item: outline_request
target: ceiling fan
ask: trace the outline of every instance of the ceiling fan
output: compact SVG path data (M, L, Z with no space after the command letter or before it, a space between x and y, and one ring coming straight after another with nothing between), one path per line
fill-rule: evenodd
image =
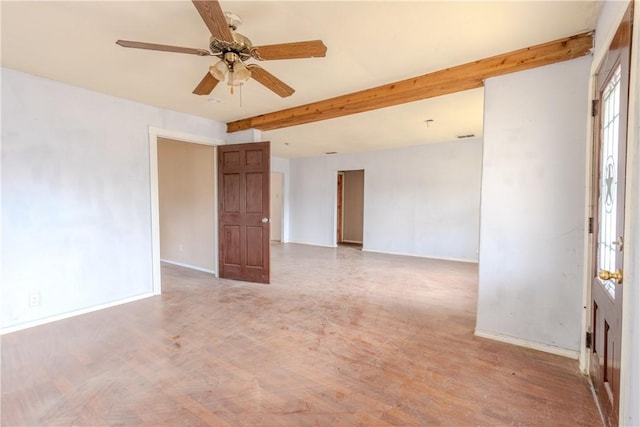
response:
M223 12L218 0L192 0L194 5L211 33L209 50L124 40L117 40L115 43L123 47L192 54L200 56L214 56L221 59L211 67L192 93L199 95L209 95L218 83L226 79L232 94L234 87L243 85L251 77L275 93L282 97L290 96L295 90L257 64L244 64L247 59L268 60L308 58L325 56L327 48L321 40L316 40L257 46L253 46L252 42L245 36L235 31L241 22L240 18L235 14Z

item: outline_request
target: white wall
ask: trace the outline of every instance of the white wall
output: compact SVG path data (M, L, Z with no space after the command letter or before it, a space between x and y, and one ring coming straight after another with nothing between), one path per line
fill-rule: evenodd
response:
M336 242L336 187L338 170L364 169L365 178L364 203L364 250L448 259L477 260L481 153L481 139L461 141L363 153L290 159L291 172L290 215L291 241L319 245L334 246Z
M222 139L225 135L225 124L112 97L3 68L2 73L2 274L0 288L0 328L4 329L138 296L152 293L150 182L149 175L149 126L153 126ZM40 292L41 304L37 307L27 307L31 292Z
M262 137L261 131L256 129L247 129L247 130L230 133L226 133L226 143L229 144L247 143L256 142L263 142Z
M584 210L586 121L588 114L588 83L591 57L573 60L491 79L485 82L484 142L481 209L478 310L476 332L481 335L503 336L532 343L578 352L581 334L583 244L585 227Z

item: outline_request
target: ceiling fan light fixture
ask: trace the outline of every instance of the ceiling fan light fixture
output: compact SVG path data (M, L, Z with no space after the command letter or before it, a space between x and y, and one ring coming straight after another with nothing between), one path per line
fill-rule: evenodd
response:
M236 61L233 66L233 75L234 81L240 85L246 82L251 78L251 71L240 61Z
M232 71L230 71L228 76L227 85L232 87L237 86L241 86L242 83L236 80L235 77L235 73Z
M227 84L228 86L237 87L242 86L249 79L244 79L238 76L238 73L234 72L235 71L230 71L228 77Z
M224 81L229 71L227 63L223 60L219 60L215 65L209 67L209 71L211 75L219 81Z

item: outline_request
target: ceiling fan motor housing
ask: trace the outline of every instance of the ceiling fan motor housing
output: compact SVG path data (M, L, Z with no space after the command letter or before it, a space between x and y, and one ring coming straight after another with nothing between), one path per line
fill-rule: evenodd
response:
M251 53L253 48L251 41L245 36L236 32L232 32L234 42L230 43L216 38L212 36L210 38L210 49L213 55L222 59L228 51L237 54L243 61L252 57Z

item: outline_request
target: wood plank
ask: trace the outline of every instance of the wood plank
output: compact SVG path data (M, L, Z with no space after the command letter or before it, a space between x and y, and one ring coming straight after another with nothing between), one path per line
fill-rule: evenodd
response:
M308 41L294 42L259 46L255 46L252 53L256 59L263 60L269 60L290 59L303 58L322 57L326 56L327 48L321 40L312 40Z
M470 425L599 426L599 415L588 385L575 360L474 337L477 300L477 264L368 253L351 247L325 248L292 244L273 244L272 249L272 285L264 286L215 278L209 274L166 264L162 266L162 295L71 318L2 336L2 402L0 425L203 425L326 426L397 425L409 426Z
M256 64L250 64L246 67L251 71L251 77L281 97L286 97L292 95L295 91L295 90L266 70Z
M125 40L117 40L116 44L126 48L134 48L160 51L181 53L198 55L199 56L210 56L212 55L209 51L204 49L184 47L151 43Z
M296 107L243 119L227 123L227 132L234 132L253 128L261 130L270 130L339 117L463 91L483 86L484 79L577 58L589 54L593 46L593 31L580 34L483 59L408 79Z
M191 0L209 30L212 36L222 41L230 43L234 42L233 36L229 27L226 19L219 3L217 0Z
M197 95L209 95L213 90L219 82L218 80L209 73L206 73L202 79L194 90L193 93Z

